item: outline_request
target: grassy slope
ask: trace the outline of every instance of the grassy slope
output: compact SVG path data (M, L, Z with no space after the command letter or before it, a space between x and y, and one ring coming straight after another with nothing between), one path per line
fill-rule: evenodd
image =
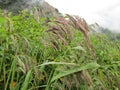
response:
M63 34L64 38L65 36L66 43L61 41L64 39L57 39L56 35L50 32L45 32L48 28L46 24L44 23L48 20L44 18L40 18L38 23L34 18L34 17L23 13L19 15L10 17L4 16L0 13L0 89L5 90L38 90L36 89L45 90L86 90L90 89L99 90L109 90L120 89L120 70L120 41L115 42L111 41L105 36L101 34L102 35L90 35L90 40L96 57L93 57L93 53L90 52L87 47L84 36L82 33L76 30L70 31L69 36L66 36L66 34ZM50 24L54 25L54 23ZM68 28L70 27L72 26L68 26Z

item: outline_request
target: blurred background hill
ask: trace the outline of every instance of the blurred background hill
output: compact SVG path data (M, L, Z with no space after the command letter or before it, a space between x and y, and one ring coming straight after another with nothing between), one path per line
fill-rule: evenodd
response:
M36 10L36 8L40 16L46 17L50 16L48 17L55 17L59 15L60 15L59 11L57 11L59 10L50 5L46 2L43 0L0 0L0 8L4 10L6 10L13 13L14 14L20 13L18 12L25 9L27 9L29 11Z

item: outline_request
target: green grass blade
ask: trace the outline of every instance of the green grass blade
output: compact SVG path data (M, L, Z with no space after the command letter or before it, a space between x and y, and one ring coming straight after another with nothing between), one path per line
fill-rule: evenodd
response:
M75 47L72 48L75 50L80 50L86 52L86 51L83 47L79 46Z
M36 66L39 67L47 65L68 65L75 66L79 66L77 64L73 63L60 62L48 62L44 63L40 65Z
M27 74L24 82L23 83L21 90L28 90L28 86L31 78L32 72L32 70L29 70Z
M9 85L9 80L12 84L14 77L16 64L16 60L15 59L12 63L8 76L7 81L5 86L5 90L7 90L7 89Z
M94 68L92 69L97 68L100 66L96 63L94 61L93 63L89 63L81 67L78 67L67 71L59 74L55 76L53 76L52 80L51 78L51 82L52 82L64 76L65 76L78 72L84 70L90 69Z
M48 81L47 80L47 84L45 90L49 90L50 86L50 82L54 73L54 70L51 71Z

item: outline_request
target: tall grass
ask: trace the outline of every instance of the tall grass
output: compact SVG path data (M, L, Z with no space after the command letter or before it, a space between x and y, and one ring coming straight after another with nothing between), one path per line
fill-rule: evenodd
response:
M80 18L76 16L66 15L65 19L64 17L53 18L40 18L36 20L37 17L21 12L21 14L14 16L8 15L4 15L0 14L0 89L3 90L109 90L119 90L120 82L119 78L120 78L119 68L120 60L120 48L119 50L120 41L116 42L110 41L106 36L102 35L95 34L97 35L89 35L89 28L85 20Z

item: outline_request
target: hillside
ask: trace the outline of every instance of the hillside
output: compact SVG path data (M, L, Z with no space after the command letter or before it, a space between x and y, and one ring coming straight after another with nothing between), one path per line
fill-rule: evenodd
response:
M16 14L23 10L27 9L29 12L37 10L37 12L38 12L40 16L47 17L55 17L60 15L59 11L57 9L50 5L46 2L43 0L0 0L0 8L4 10L6 10L13 13L14 14Z
M90 31L91 29L91 34L102 34L106 35L109 39L115 41L120 40L119 36L120 38L120 33L113 32L113 30L108 29L110 28L105 28L96 23L94 24L89 25Z
M20 2L17 0L11 1L13 0L0 0L0 4L2 5L3 10L0 10L0 90L120 90L120 34L117 35L119 39L115 40L110 40L109 34L114 35L108 31L103 31L105 29L96 24L90 27L84 19L77 16L74 16L67 14L63 17L59 16L58 10L57 12L58 16L53 18L53 17L57 15L49 11L53 10L57 10L51 6L43 1L39 0L40 7L33 7L38 4L38 0L36 4L35 2L31 4L29 3L27 7L30 13L24 11L20 13L17 13L21 10L25 9L24 5L18 10L16 5L19 6L18 2L23 4L23 0ZM14 13L14 16L8 13L4 13L4 8ZM32 7L35 11L30 12ZM8 7L3 6L8 4ZM95 27L91 29L91 27Z

